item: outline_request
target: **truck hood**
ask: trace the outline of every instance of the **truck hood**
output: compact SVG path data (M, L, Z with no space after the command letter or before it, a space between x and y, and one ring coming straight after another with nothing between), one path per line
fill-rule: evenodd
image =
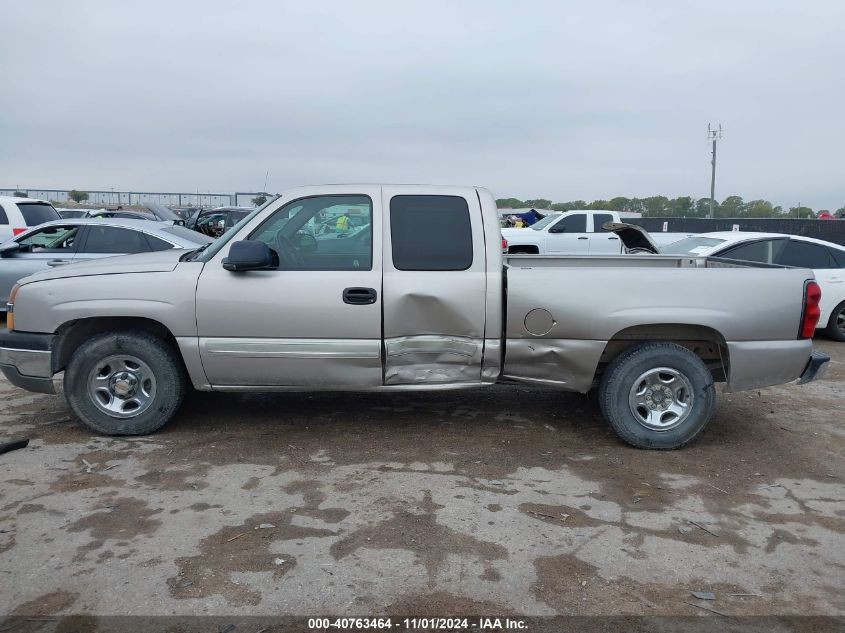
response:
M510 242L536 242L543 236L541 231L532 230L529 228L502 228L501 230L502 236Z
M635 249L639 252L649 252L653 254L659 254L659 249L646 230L639 226L631 224L618 222L609 222L602 225L603 229L614 233L618 235L628 251Z
M188 251L181 249L170 249L156 252L109 257L71 264L33 274L19 281L21 285L33 282L55 279L99 275L104 275L128 273L169 272L175 269L179 262L179 258Z

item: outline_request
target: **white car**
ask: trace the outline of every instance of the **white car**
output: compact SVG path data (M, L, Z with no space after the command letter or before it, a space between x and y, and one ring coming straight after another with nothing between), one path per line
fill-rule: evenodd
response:
M0 196L0 243L4 242L25 231L29 228L51 221L62 219L57 211L49 202L28 198Z
M660 248L660 254L718 257L769 264L782 265L812 269L822 290L821 305L821 316L818 322L818 329L824 329L829 336L839 341L845 341L845 246L807 237L781 234L736 231L732 232L716 232L697 234Z
M548 215L528 228L502 228L502 236L507 242L507 254L538 254L542 255L575 254L607 255L624 253L621 240L615 233L606 231L602 228L603 224L624 222L628 214L607 210L576 210L563 213L555 213ZM653 233L650 238L659 246L678 240L689 234L667 233Z

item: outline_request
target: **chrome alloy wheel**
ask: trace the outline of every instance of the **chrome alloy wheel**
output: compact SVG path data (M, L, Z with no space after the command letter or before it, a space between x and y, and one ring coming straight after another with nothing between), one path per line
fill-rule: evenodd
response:
M139 415L151 406L156 392L156 382L154 374L148 365L136 357L125 354L109 356L97 362L88 377L88 394L92 401L102 411L113 418L130 418Z
M692 386L688 378L676 370L664 366L646 371L635 380L629 394L629 403L630 409L636 420L647 429L661 431L669 430L682 424L691 412L694 398Z

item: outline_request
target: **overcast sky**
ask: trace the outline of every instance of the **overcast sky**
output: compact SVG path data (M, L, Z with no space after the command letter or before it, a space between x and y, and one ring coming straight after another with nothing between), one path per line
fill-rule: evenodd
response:
M0 187L222 192L261 190L269 168L269 190L327 182L423 182L485 185L498 197L547 197L556 201L664 194L709 197L710 168L707 123L722 123L725 133L718 153L717 200L731 194L833 210L845 204L845 1L820 1L597 2L391 1L381 2L251 1L156 2L0 0L4 26L0 40Z

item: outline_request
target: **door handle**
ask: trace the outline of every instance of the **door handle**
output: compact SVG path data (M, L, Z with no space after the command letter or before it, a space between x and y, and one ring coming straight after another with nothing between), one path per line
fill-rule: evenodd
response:
M608 237L609 240L617 240L620 238L616 237Z
M581 240L588 240L589 238L585 236L583 237L579 237L576 239Z
M68 260L56 259L55 260L51 260L47 261L47 265L51 267L55 267L65 265L66 265L70 262Z
M343 299L344 303L352 305L367 305L375 303L377 300L377 292L375 289L362 287L352 287L344 289L343 294Z

